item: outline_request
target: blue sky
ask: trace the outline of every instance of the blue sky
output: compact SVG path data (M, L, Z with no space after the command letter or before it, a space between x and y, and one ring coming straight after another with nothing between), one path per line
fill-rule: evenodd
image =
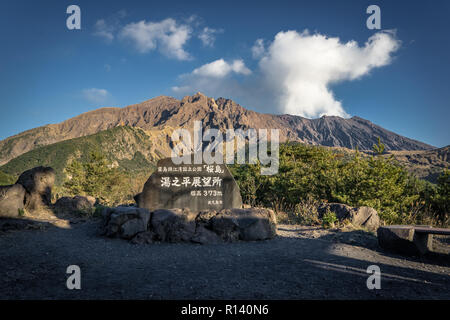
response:
M397 133L440 147L450 144L449 109L450 94L448 76L450 72L449 54L450 2L446 1L244 1L67 1L59 0L23 1L18 0L0 2L0 97L0 140L36 126L58 122L102 106L126 106L161 95L180 97L200 91L211 96L232 98L245 107L261 112L292 113L312 117L328 114L362 117ZM67 30L66 25L66 7L76 3L81 9L81 30ZM366 26L366 7L376 3L381 9L381 30L369 30Z

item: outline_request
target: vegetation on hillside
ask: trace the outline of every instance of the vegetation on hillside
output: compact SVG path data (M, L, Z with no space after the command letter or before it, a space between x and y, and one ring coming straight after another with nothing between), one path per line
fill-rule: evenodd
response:
M5 173L1 171L0 172L0 186L3 185L9 185L14 184L17 179L13 176Z
M280 146L280 163L278 175L270 176L261 176L259 165L235 165L230 168L240 187L242 196L246 203L254 206L259 205L273 208L279 212L285 212L296 218L296 222L309 223L318 223L315 211L317 204L321 202L337 202L355 206L370 206L376 209L385 223L408 223L448 225L450 206L450 171L446 168L435 184L419 179L409 173L401 163L385 153L383 144L379 142L374 148L373 155L356 151L351 153L318 146L310 146L297 143L285 143ZM150 138L143 130L129 127L118 127L89 136L69 140L38 148L16 158L0 168L0 185L12 184L23 171L41 165L54 167L57 177L54 192L54 198L70 195L90 195L99 199L101 203L111 205L133 202L133 196L141 191L146 180L155 167L155 159L152 155Z
M133 197L136 191L133 188L133 180L128 178L126 174L118 168L112 167L111 164L102 153L95 151L90 153L88 158L84 161L74 160L64 169L67 177L62 187L59 192L65 195L76 196L74 195L94 196L101 204L108 205L116 205L128 202L133 201Z
M55 169L56 175L56 185L61 186L66 177L64 169L72 159L77 159L82 162L87 161L91 153L97 151L101 152L109 162L120 168L130 176L135 176L141 174L145 174L154 168L153 162L149 155L150 154L151 142L149 138L143 130L124 126L126 127L118 127L103 131L93 135L72 139L49 145L40 147L26 153L12 160L0 168L0 171L16 179L22 172L37 166L49 166ZM4 182L0 176L0 183Z
M375 155L370 157L362 157L357 149L351 158L323 147L311 146L295 143L288 143L280 145L280 164L278 174L271 176L260 176L260 165L235 165L230 168L240 187L243 199L247 204L267 206L279 211L289 212L293 216L299 216L299 211L304 211L303 207L315 202L337 202L355 206L371 206L377 210L381 218L386 224L403 223L419 223L445 225L449 225L449 191L450 181L448 169L439 179L437 185L418 179L413 176L392 157L383 157L384 145L380 143L374 146Z

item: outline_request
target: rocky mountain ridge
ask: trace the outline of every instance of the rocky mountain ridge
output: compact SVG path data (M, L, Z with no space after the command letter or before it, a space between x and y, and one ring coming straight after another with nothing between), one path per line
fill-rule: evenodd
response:
M370 150L379 137L385 145L387 150L430 150L434 147L416 140L407 138L387 130L367 120L357 117L346 119L335 116L326 116L316 119L309 119L288 114L278 115L260 113L246 109L230 99L221 98L215 99L199 93L192 96L187 96L180 100L171 97L161 96L136 104L121 108L102 108L87 112L57 124L51 124L26 131L0 141L0 166L21 155L40 146L48 145L66 140L90 135L119 126L129 126L143 129L145 131L157 132L169 128L193 128L194 121L201 120L205 128L217 128L223 130L230 128L280 129L280 141L296 141L309 144L353 149L357 147L361 150Z

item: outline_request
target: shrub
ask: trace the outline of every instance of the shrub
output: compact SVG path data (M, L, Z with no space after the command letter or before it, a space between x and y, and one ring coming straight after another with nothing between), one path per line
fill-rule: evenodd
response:
M337 218L334 212L331 212L329 208L327 208L327 210L324 214L322 218L322 224L324 228L334 228L335 226L335 222L337 222Z
M19 208L18 211L18 216L21 217L25 216L25 210L21 208Z
M64 183L64 190L71 195L89 195L99 199L102 203L109 204L117 204L128 200L126 192L128 188L128 182L123 173L118 168L114 168L107 160L104 155L98 152L92 152L86 162L74 160L66 167L65 171L67 175L67 179Z
M246 204L271 207L277 212L286 211L295 221L306 224L314 223L316 216L311 205L307 205L307 201L344 203L353 206L370 206L377 210L381 218L386 224L401 223L431 223L441 225L449 225L450 171L445 169L436 186L414 177L392 157L382 156L384 145L380 142L374 146L373 156L362 155L357 149L352 155L317 146L309 146L298 143L285 143L280 145L280 161L278 174L271 176L260 176L260 165L233 165L230 169L240 187L243 200Z

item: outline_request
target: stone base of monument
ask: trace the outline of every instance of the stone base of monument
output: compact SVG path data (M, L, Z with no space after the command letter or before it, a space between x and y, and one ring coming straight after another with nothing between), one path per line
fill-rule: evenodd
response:
M160 209L152 211L143 208L129 207L106 208L103 213L104 220L102 234L109 237L117 237L129 240L134 243L147 244L160 241L165 242L189 242L205 244L226 242L264 240L273 238L276 234L276 216L272 210L264 208L224 209L217 211L211 210L196 212L192 212L188 209Z

